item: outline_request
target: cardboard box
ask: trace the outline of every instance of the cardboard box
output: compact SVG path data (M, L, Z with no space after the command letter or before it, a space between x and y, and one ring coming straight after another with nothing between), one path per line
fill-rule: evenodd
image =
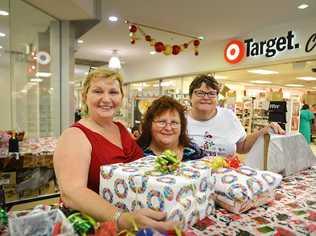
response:
M16 172L14 171L10 172L0 172L0 185L15 185L16 183Z

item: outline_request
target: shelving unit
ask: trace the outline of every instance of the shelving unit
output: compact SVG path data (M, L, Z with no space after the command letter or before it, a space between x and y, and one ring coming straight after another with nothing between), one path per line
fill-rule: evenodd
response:
M237 102L235 105L235 111L237 116L240 120L245 129L245 130L247 134L251 133L252 129L252 125L253 109L253 99L251 98L246 98L242 101L244 102Z

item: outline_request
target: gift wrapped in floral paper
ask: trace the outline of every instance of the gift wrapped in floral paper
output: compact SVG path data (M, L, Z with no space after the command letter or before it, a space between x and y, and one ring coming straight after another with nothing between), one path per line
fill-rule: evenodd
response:
M218 157L209 162L213 168L213 175L216 179L215 184L215 202L224 208L234 213L240 213L267 203L274 199L274 190L280 183L282 179L282 176L273 172L257 170L239 163L238 158L236 157L226 159Z
M213 213L214 209L214 202L213 198L214 188L214 179L211 175L211 170L204 162L199 160L180 163L177 168L172 168L166 169L164 166L160 172L156 165L166 163L158 159L154 156L148 156L131 163L102 166L100 172L100 193L107 201L124 210L131 211L141 208L149 208L167 213L167 219L180 222L182 228L192 225L199 220Z

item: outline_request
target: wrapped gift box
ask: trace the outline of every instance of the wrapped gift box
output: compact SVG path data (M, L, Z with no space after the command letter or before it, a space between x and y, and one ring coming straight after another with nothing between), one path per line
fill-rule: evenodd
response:
M255 207L265 204L274 199L274 190L280 183L282 179L282 176L273 172L257 170L246 166L242 166L237 169L233 169L221 168L215 171L213 171L213 175L216 179L215 186L215 200L217 204L230 211L234 213L240 213L248 210Z
M204 217L213 213L214 209L214 202L213 198L214 188L214 178L211 174L211 170L202 160L183 162L179 168L171 174L164 174L154 169L155 163L155 156L149 157L145 157L134 162L123 164L114 164L101 167L100 176L100 195L109 202L122 209L127 211L131 211L141 208L149 208L167 213L167 219L181 222L183 228L188 227Z

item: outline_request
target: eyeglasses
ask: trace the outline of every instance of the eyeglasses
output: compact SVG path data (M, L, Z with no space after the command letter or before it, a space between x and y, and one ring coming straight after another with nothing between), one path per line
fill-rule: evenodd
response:
M168 124L169 126L170 124L171 128L175 129L179 128L180 124L179 122L174 121L168 122L164 120L157 120L159 121L154 121L152 122L156 123L157 127L161 128L165 128Z
M201 97L205 97L206 94L208 98L213 98L217 96L217 91L213 91L207 92L200 90L195 90L194 93L196 96Z

